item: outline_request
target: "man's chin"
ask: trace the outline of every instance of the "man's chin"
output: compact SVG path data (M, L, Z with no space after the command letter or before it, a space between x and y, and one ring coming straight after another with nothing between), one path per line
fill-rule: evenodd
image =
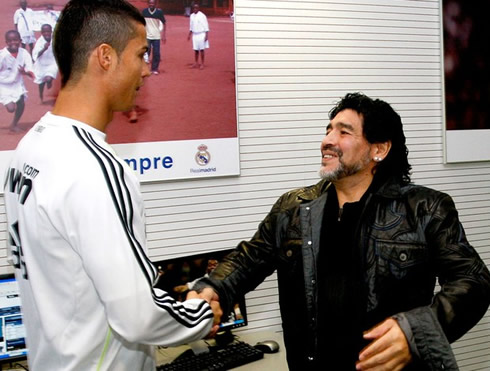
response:
M328 181L334 181L338 179L338 171L334 170L328 170L323 167L321 167L318 172L318 173L320 177L321 178Z
M130 103L122 104L122 105L118 107L113 111L118 112L126 112L132 110L134 106L134 102L133 101Z

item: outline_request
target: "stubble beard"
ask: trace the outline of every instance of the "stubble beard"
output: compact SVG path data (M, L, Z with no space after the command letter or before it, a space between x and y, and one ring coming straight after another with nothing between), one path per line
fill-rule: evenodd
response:
M330 182L334 182L346 177L356 174L364 168L369 164L370 160L369 156L367 155L362 159L350 165L343 162L343 152L337 152L339 164L334 170L327 170L323 165L319 170L319 176L323 179Z

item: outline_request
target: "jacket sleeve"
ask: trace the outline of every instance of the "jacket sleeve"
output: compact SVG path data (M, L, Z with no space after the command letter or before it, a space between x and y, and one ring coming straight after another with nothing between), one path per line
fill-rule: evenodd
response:
M179 302L175 300L166 292L154 287L158 276L156 269L148 258L146 250L144 211L137 183L127 176L114 172L110 188L95 166L93 172L73 184L70 192L62 198L65 206L61 211L60 220L57 224L64 226L64 234L71 240L71 244L80 256L86 273L91 280L105 310L108 323L114 331L128 341L140 343L173 346L202 338L209 333L213 320L213 314L208 304L204 300L196 299ZM114 191L112 198L109 189ZM117 193L118 186L122 192ZM74 281L81 278L74 277Z
M407 339L413 359L413 363L417 364L418 362L422 363L421 368L425 370L428 366L430 370L458 371L459 369L450 345L437 319L432 311L429 307L420 307L407 312L399 313L393 317L399 324Z
M215 270L214 269L209 278L202 279L194 288L198 291L204 287L211 286L218 294L220 298L220 302L225 314L232 305L236 298L244 295L248 292L256 288L265 278L273 273L276 268L276 254L280 238L277 228L278 221L281 217L281 205L285 196L282 196L275 204L260 225L251 240L240 242L236 249L222 260Z
M427 365L432 365L434 370L439 368L440 364L445 360L444 367L457 370L457 366L451 367L451 352L449 344L457 340L473 327L485 315L490 303L490 274L487 267L473 247L468 243L456 209L453 200L447 195L441 193L429 208L428 222L425 231L426 239L434 260L434 269L439 281L440 289L434 296L432 303L429 307L421 307L402 313L403 320L395 317L401 325L405 321L409 324L413 338L412 346L416 347L420 357Z

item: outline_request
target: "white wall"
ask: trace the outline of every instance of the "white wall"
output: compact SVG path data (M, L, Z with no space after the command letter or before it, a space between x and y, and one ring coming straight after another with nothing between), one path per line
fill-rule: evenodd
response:
M443 160L443 124L439 0L235 0L237 79L241 177L145 184L141 187L146 201L148 241L151 257L156 260L195 252L231 248L241 240L250 237L277 197L287 190L316 182L320 158L319 146L327 123L327 114L333 103L347 92L358 91L389 101L402 117L408 142L414 181L447 192L454 197L469 239L490 266L490 162L444 165ZM490 312L469 334L453 345L461 370L490 370ZM270 328L281 331L275 275L246 297L250 314L249 329ZM6 240L0 239L0 273L9 270L5 261ZM6 226L2 196L0 202L0 232L3 237ZM214 57L210 48L209 64Z

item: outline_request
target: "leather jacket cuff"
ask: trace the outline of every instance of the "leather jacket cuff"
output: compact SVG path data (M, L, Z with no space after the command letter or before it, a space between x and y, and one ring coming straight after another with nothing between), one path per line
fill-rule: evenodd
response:
M451 347L443 330L436 316L433 312L430 307L420 307L409 311L401 313L407 322L412 332L413 340L419 356L420 361L425 365L429 366L430 370L458 371L459 369Z
M396 320L402 331L403 331L410 349L410 350L412 357L416 358L420 358L420 355L416 345L414 336L409 322L404 313L399 313L391 317Z
M213 289L216 293L218 293L221 308L223 313L228 313L231 307L228 303L227 297L225 293L220 290L216 285L214 285L212 280L206 277L203 277L197 281L193 287L193 290L199 293L205 288L209 287Z

